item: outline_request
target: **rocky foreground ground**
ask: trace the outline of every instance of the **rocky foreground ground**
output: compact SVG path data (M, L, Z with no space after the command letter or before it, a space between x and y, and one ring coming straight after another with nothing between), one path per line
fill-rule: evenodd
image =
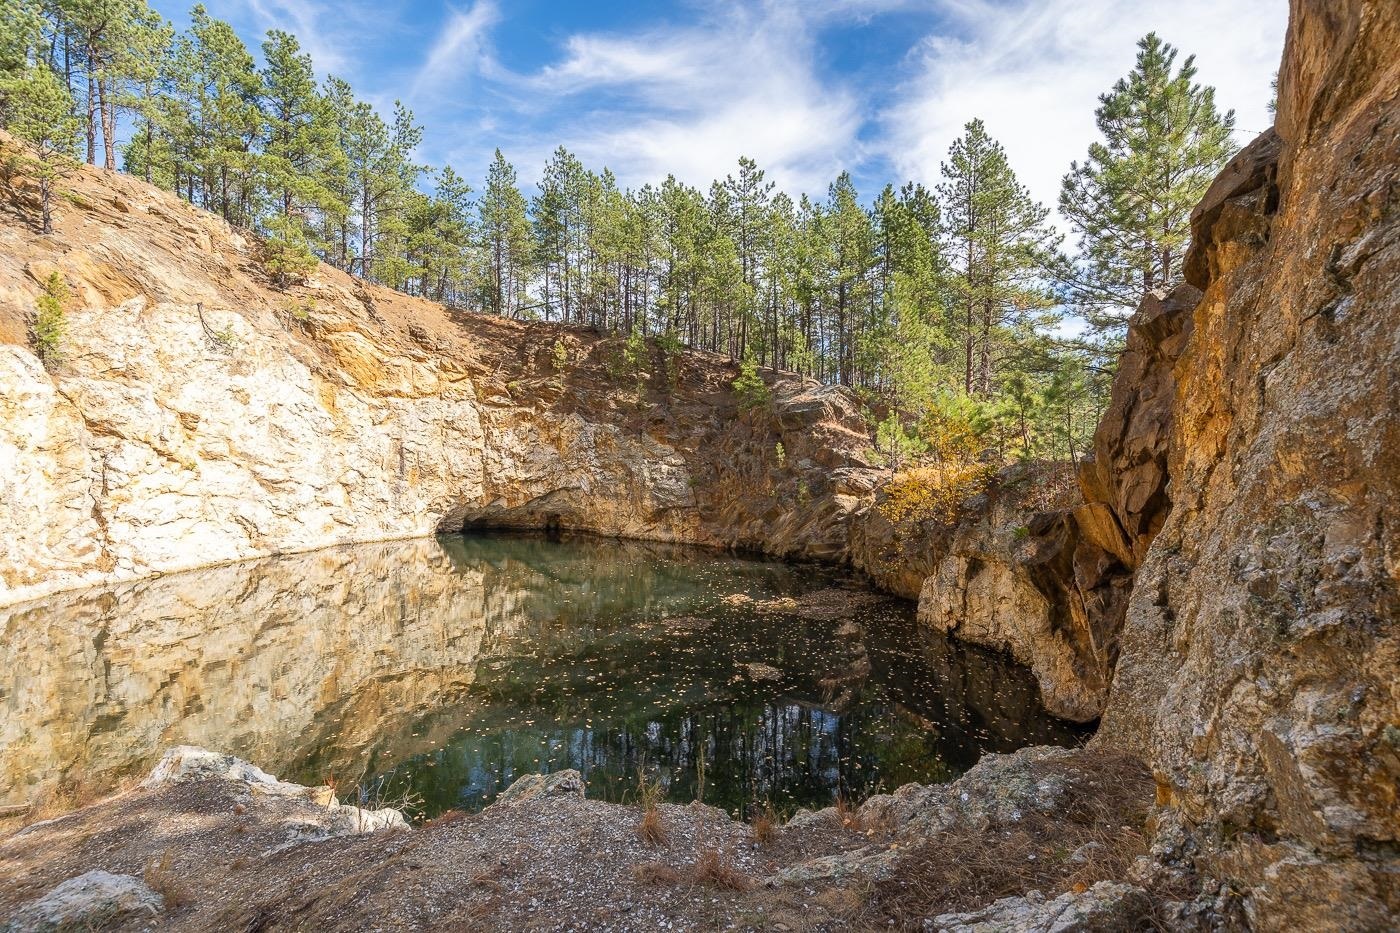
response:
M241 760L190 747L173 748L143 783L107 800L0 838L0 917L10 929L355 930L503 929L736 930L922 929L941 930L1194 928L1230 916L1232 898L1182 899L1199 885L1149 859L1141 827L1152 796L1152 781L1131 759L1082 750L1035 748L985 759L959 781L943 786L909 785L855 807L800 812L781 826L760 817L747 824L701 802L644 809L589 800L577 771L524 776L482 814L453 813L411 828L394 809L371 811L338 804L330 790L283 783Z

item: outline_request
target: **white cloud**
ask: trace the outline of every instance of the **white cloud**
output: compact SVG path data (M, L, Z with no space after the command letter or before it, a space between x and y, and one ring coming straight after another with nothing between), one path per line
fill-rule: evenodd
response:
M1280 61L1288 0L1120 0L1111 3L1094 0L939 0L954 28L925 38L910 56L915 76L893 94L894 102L881 113L882 148L899 176L935 183L948 147L968 119L982 117L992 135L1004 144L1015 170L1036 197L1051 207L1057 200L1060 178L1096 137L1093 115L1098 97L1133 66L1136 40L1151 30L1182 50L1181 57L1195 53L1199 82L1217 87L1217 106L1236 109L1241 143L1272 123L1266 111L1272 77Z
M490 67L491 53L488 37L490 28L499 20L499 12L494 0L478 0L467 11L453 10L441 33L413 78L410 93L414 98L427 94L438 94L451 90L460 90L460 82L475 71Z
M310 54L317 69L323 73L338 73L348 62L347 45L339 29L329 28L328 8L316 0L246 0L248 6L263 30L278 29L294 34L304 50Z
M752 156L778 185L793 191L822 191L834 174L857 159L861 115L859 101L848 89L822 80L816 67L815 25L827 13L785 0L760 5L727 3L712 6L699 24L619 34L578 34L567 39L562 60L532 75L518 76L517 90L524 95L566 106L571 101L587 102L591 109L548 129L551 139L534 141L521 166L528 168L561 141L591 166L608 165L628 184L658 181L671 172L685 182L702 186L733 171L740 155ZM884 5L904 0L867 0L861 7Z

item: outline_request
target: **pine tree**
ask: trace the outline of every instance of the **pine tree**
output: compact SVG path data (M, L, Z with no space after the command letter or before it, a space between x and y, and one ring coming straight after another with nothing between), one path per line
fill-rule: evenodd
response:
M193 200L197 185L203 206L233 222L248 225L254 218L255 145L260 136L263 120L259 104L261 86L251 54L231 26L210 16L201 4L192 9L189 39L181 46L179 71L190 118L187 140L189 198Z
M844 171L829 187L827 202L817 226L823 245L822 254L828 263L823 273L823 302L831 319L835 342L833 367L837 380L844 385L857 385L856 333L870 307L873 290L869 276L875 265L875 240L870 216L860 205L850 174Z
M966 124L964 135L954 142L943 168L944 181L938 188L953 271L950 284L962 331L964 391L985 399L993 395L999 348L1008 338L1007 327L1027 327L1048 322L1033 315L1051 308L1051 298L1040 277L1055 237L1046 224L1049 211L1035 202L1016 178L999 143L992 139L979 119Z
M486 185L478 207L480 232L486 255L486 270L482 289L483 305L494 313L520 317L524 307L524 287L529 275L530 259L530 233L526 200L518 188L516 171L497 148L487 175Z
M122 71L125 79L115 97L117 107L134 115L137 122L136 131L124 148L124 167L127 172L142 175L147 182L173 186L171 134L181 115L177 103L170 94L178 82L173 79L174 28L153 13L142 29L134 30L123 50Z
M73 102L65 85L47 63L32 59L29 63L0 76L0 112L9 131L30 148L7 158L13 170L33 178L38 185L40 206L39 230L44 234L53 233L53 206L56 183L75 168L80 122L73 112Z
M330 161L336 142L327 104L318 91L311 58L302 52L295 37L274 29L262 47L265 64L260 73L262 84L261 99L265 125L260 162L265 183L275 197L277 210L283 217L304 216L333 200L334 195L323 186L323 167Z
M1234 112L1218 113L1212 88L1195 83L1194 56L1173 71L1178 51L1151 33L1138 42L1139 53L1133 71L1102 96L1095 116L1104 140L1092 144L1084 163L1074 163L1062 183L1059 208L1079 236L1079 261L1064 271L1067 298L1079 308L1100 333L1112 340L1120 337L1124 321L1148 291L1177 284L1189 235L1189 213L1235 150L1232 140Z

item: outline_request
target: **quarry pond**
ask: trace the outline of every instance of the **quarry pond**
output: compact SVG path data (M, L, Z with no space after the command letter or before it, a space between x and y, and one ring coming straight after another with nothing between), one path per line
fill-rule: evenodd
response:
M675 803L699 799L741 816L768 804L780 813L865 797L906 783L950 781L986 754L1034 744L1077 744L1088 732L1044 713L1031 674L1000 655L917 632L914 605L872 593L853 578L828 568L761 561L705 550L587 538L480 535L338 547L64 594L0 611L0 803L55 811L88 802L139 777L172 745L191 744L240 756L288 781L334 785L345 802L406 804L414 816L480 810L521 774L577 768L592 799L635 800L639 777L658 782Z

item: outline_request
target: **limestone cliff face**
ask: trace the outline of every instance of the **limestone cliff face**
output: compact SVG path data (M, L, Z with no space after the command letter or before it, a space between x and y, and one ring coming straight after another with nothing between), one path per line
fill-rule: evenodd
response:
M1175 403L1168 447L1170 512L1138 567L1102 739L1149 751L1163 802L1158 845L1166 858L1186 856L1242 893L1246 919L1258 929L1389 929L1400 909L1400 547L1395 515L1400 496L1400 97L1400 7L1391 0L1295 0L1280 84L1277 128L1250 146L1220 178L1196 213L1187 277L1202 292L1176 372Z
M850 396L791 377L776 379L768 411L740 413L729 386L736 369L718 356L650 350L648 359L629 364L619 343L588 331L463 314L362 283L324 267L308 285L282 294L266 284L255 244L215 218L130 178L86 169L71 180L54 237L35 236L10 204L0 239L0 605L78 585L338 543L425 535L474 523L567 527L610 535L751 547L774 554L845 558L850 521L876 480L861 454L870 444ZM45 278L56 269L72 291L62 362L47 371L23 343L24 323Z

